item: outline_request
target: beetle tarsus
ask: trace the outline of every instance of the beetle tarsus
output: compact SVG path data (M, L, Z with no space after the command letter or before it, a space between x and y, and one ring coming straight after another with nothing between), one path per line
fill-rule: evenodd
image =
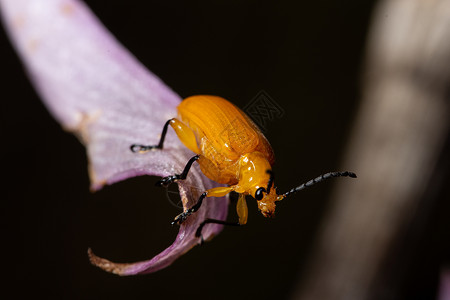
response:
M181 174L177 174L165 177L159 180L156 184L156 186L163 186L167 187L168 186L172 183L179 180L185 180L193 163L199 159L200 157L199 155L195 155L189 160Z
M130 146L130 150L134 153L143 153L147 152L151 150L158 149L163 149L157 145L156 146L142 145L138 144L134 144Z
M168 127L173 119L169 119L164 125L158 145L147 145L133 144L130 146L130 150L135 153L144 153L155 149L159 150L163 149L163 146Z
M201 207L203 200L207 195L208 194L207 192L203 192L201 196L199 198L196 204L194 205L190 208L176 216L174 220L171 224L173 225L177 224L179 225L185 221L190 215L194 213Z
M181 225L184 221L186 218L186 217L183 212L182 214L177 215L172 222L171 225Z
M171 221L171 225L177 225L175 224L181 225L191 213L189 213L189 209L188 211L182 213L176 216L172 222Z
M176 174L177 175L173 175L161 178L155 185L160 187L162 186L166 187L170 185L172 183L180 179L182 179L180 175Z

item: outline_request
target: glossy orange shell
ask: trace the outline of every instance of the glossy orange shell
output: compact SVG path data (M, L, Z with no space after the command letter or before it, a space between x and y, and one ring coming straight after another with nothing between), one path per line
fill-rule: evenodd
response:
M247 115L234 105L225 99L216 96L202 95L185 98L178 107L178 113L179 119L191 129L195 134L201 157L198 161L202 171L205 175L216 182L233 185L238 183L239 175L238 159L243 155L257 151L263 154L272 166L274 162L274 156L273 151L268 141Z

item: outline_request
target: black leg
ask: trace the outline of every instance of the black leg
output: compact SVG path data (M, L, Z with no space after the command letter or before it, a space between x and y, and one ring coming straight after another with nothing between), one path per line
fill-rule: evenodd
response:
M201 205L202 207L203 199L205 199L208 194L208 192L203 192L198 199L197 203L190 208L184 212L175 217L171 224L173 225L178 224L178 225L184 222L186 219L188 217L194 213L199 209Z
M158 144L159 145L144 145L134 144L130 146L130 150L133 152L143 152L148 151L154 149L162 149L165 138L167 131L168 127L173 119L169 119L165 124L162 131L160 140Z
M181 174L177 174L165 177L164 177L156 183L156 186L167 186L175 181L180 180L185 180L187 176L190 169L193 163L199 159L201 157L198 155L196 155L189 160Z
M203 244L203 237L201 233L204 226L207 224L211 223L224 225L235 226L241 226L241 224L237 223L229 222L220 220L212 219L205 219L199 226L196 231L195 236L197 237L201 237L201 244Z

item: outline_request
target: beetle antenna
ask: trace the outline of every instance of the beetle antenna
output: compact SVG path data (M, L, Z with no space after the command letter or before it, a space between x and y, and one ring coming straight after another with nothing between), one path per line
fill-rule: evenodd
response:
M267 190L267 194L271 193L270 192L270 190L273 184L274 178L274 172L271 170L267 170L266 173L270 175L270 177L268 183Z
M307 182L300 185L300 186L296 187L285 193L279 196L280 200L288 196L289 195L297 192L313 185L327 179L335 177L346 177L357 178L356 174L352 172L344 171L346 172L330 172L319 176Z

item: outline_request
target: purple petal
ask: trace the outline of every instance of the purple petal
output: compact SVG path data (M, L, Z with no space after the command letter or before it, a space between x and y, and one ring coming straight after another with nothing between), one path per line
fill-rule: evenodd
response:
M448 269L444 269L441 273L440 283L439 288L438 296L438 300L450 300L450 270Z
M181 171L188 160L193 154L182 146L173 132L169 131L164 150L140 154L133 153L128 149L132 143L157 144L164 121L176 115L176 107L181 99L157 77L142 66L103 26L83 3L75 0L0 0L2 17L12 39L38 92L51 112L64 128L75 133L86 146L90 163L89 170L93 190L98 190L105 184L110 184L127 178L144 174L166 176ZM123 275L153 272L169 265L177 258L199 242L194 233L199 224L207 217L224 220L227 214L228 200L221 198L205 202L200 210L181 226L177 238L171 246L151 260L132 264L115 264L99 258L91 253L91 261L106 270ZM214 183L202 175L197 167L190 174L190 179L179 185L184 207L189 207L195 203L198 192L213 187ZM204 228L203 235L208 240L221 230L223 226L211 224ZM190 191L190 187L195 187L194 192Z

